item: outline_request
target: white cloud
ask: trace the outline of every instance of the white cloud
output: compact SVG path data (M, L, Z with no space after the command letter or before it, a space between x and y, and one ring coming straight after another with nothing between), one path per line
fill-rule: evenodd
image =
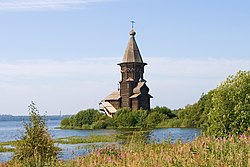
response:
M60 110L65 114L73 114L82 109L98 107L98 102L108 94L117 88L117 84L120 79L120 72L119 67L115 64L121 60L114 58L98 58L96 59L83 59L75 61L58 61L46 60L34 61L0 62L0 114L27 114L27 107L32 99L36 102L41 111L46 111L50 114L58 114ZM191 104L199 99L202 92L206 92L214 88L222 82L229 74L234 74L239 70L249 70L250 64L250 59L241 60L235 59L228 60L222 59L189 59L183 60L163 58L155 58L145 57L145 60L149 65L145 67L145 79L148 80L148 85L150 88L150 92L154 97L152 100L152 106L161 105L165 105L171 108L176 108L183 107L187 104Z
M96 2L100 2L109 1L111 0L0 0L0 10L16 10L20 11L41 10L66 10L74 8L81 8L88 4Z

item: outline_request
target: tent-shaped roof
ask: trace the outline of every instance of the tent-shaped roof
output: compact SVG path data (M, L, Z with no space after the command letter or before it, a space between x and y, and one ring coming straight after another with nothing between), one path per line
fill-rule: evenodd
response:
M132 29L130 32L130 39L127 46L122 62L123 63L131 63L129 62L143 63L143 61L138 47L134 36L135 36L136 32Z

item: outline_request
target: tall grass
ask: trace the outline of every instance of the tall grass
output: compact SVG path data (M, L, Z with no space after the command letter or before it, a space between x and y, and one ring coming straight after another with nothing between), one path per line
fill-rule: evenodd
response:
M242 135L237 137L233 136L226 138L213 138L204 136L200 137L193 141L188 143L183 143L179 141L173 144L167 141L162 143L148 143L141 141L136 137L132 138L129 143L117 147L117 145L111 145L97 149L85 157L76 157L75 159L67 161L59 161L53 166L60 167L101 167L105 166L110 167L116 166L123 167L129 166L130 167L147 167L155 166L153 167L172 166L188 166L193 167L208 166L212 167L217 166L247 167L250 163L250 136ZM12 166L16 167L20 167L17 161L10 164L5 164L6 167Z
M200 166L226 166L247 167L249 163L250 140L249 136L241 136L239 137L219 138L219 139L207 137L201 137L197 139L190 143L185 143L179 142L172 144L170 142L149 144L142 142L141 143L135 142L131 142L128 144L118 148L115 146L109 146L105 148L97 150L88 156L84 157L79 157L62 165L66 167L71 166L88 166L92 167L97 166L128 166L132 167L143 166L153 166L157 167L166 166L193 166L191 167Z

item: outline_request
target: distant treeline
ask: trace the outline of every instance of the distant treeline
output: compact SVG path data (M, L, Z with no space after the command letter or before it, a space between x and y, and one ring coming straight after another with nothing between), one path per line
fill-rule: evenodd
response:
M129 109L119 109L115 114L113 118L110 118L94 109L83 110L69 118L64 118L61 122L61 127L66 128L79 128L88 129L109 128L138 127L142 128L161 127L193 127L202 128L203 132L209 135L224 136L235 134L250 133L250 71L240 71L234 76L230 76L215 89L210 91L206 94L202 94L201 98L195 104L189 105L182 109L175 110L171 110L166 107L155 107L150 111L140 110L132 111Z
M29 116L21 116L5 115L0 115L0 121L27 121L29 120ZM44 118L47 120L61 120L66 117L70 117L72 115L65 115L61 116L57 115L53 115L51 116L45 116Z

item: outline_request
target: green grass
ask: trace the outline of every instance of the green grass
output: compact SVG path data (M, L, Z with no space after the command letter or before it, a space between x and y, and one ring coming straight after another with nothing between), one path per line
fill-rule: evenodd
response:
M77 126L62 126L56 128L58 129L68 129L81 130L92 130L91 126L90 125L88 126L79 127Z
M83 137L73 137L59 138L55 140L56 143L63 144L73 144L88 143L105 142L116 142L121 140L119 139L118 135L113 134L115 135L95 135Z
M9 141L7 142L0 142L0 152L12 152L16 149L12 148L5 148L5 146L11 146L15 147L16 141Z

